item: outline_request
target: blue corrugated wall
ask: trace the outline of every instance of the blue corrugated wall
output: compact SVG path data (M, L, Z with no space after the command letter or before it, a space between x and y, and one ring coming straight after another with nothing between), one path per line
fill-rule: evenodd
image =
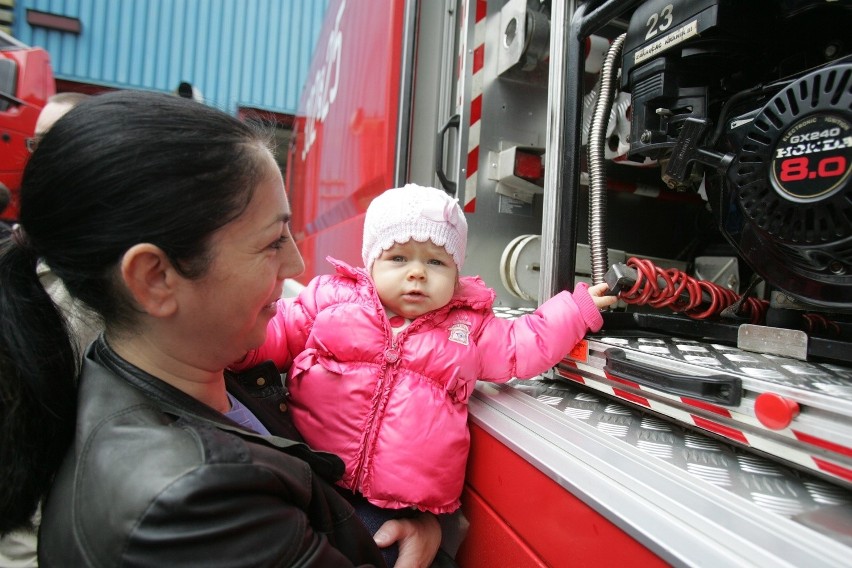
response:
M239 107L251 107L294 115L329 0L16 0L14 6L13 35L27 44L44 47L50 54L56 78L117 88L133 88L173 91L181 81L188 81L200 90L206 102L232 113ZM78 34L29 26L26 14L28 9L80 19L82 31Z

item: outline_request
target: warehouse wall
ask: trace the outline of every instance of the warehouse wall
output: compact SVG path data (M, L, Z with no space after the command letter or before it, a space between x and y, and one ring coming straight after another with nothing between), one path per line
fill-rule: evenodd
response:
M253 108L291 115L295 113L328 2L323 0L16 0L12 5L12 34L24 43L44 47L50 53L57 80L108 88L135 88L173 92L182 81L191 83L208 103L234 114L241 108Z

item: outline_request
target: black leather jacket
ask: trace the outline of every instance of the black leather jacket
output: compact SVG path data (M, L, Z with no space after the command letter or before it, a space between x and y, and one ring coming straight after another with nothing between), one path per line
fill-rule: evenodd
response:
M59 472L45 504L39 538L40 567L165 566L320 566L385 565L378 548L347 502L331 486L343 471L343 463L334 455L311 451L300 439L286 415L286 400L278 373L271 364L228 379L228 391L251 409L275 436L259 436L236 425L216 411L120 359L101 337L88 348L80 382L77 430L74 445Z

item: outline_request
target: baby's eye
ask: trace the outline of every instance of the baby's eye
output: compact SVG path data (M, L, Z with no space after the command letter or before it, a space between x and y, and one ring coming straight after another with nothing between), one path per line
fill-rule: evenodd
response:
M394 262L404 262L406 258L400 255L394 255L390 260Z
M427 262L430 264L435 265L442 266L445 264L442 260L438 259L432 259Z

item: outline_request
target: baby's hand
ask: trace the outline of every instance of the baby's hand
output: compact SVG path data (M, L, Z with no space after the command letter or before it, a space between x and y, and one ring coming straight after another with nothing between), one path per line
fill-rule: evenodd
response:
M598 309L602 309L614 305L618 300L617 296L605 296L609 289L608 285L605 283L601 283L590 287L589 286L588 291Z

